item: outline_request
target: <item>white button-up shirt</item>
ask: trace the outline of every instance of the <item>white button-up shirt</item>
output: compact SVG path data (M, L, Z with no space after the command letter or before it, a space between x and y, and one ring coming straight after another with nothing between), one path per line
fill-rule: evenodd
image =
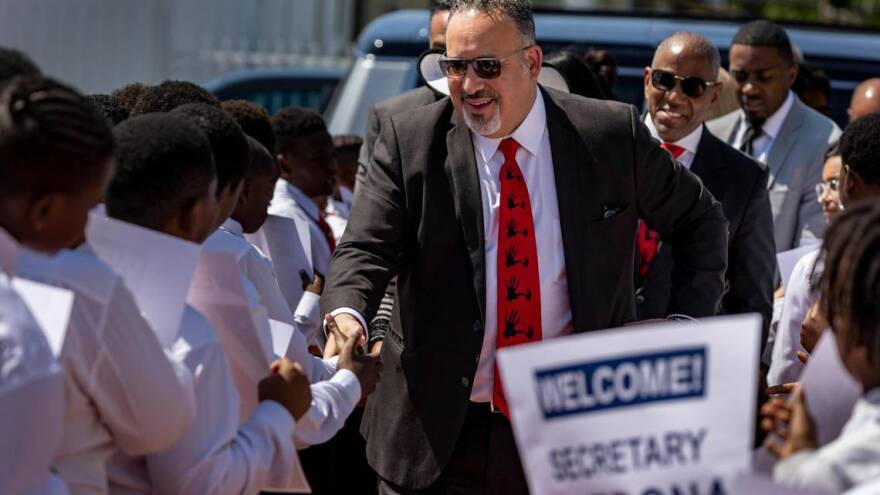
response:
M782 305L782 312L777 328L771 356L771 362L767 377L767 382L770 386L798 381L804 366L797 357L797 351L806 351L800 342L801 328L806 315L814 303L818 300L818 296L810 291L811 285L810 281L812 272L820 251L817 244L817 250L805 255L797 262L785 287L785 293Z
M350 370L336 370L336 358L324 361L309 354L307 340L298 322L318 320L318 295L305 292L293 321L288 317L277 320L293 325L294 331L286 356L302 365L312 384L311 388L313 397L312 406L300 420L294 436L297 445L302 447L327 441L339 431L361 397L360 381ZM242 274L243 283L253 289L246 290L251 308L260 310L251 312L258 315L262 309L262 300L283 300L275 280L271 262L264 258L260 252L243 237L240 224L229 219L222 229L211 235L204 245L206 249L218 250L234 254ZM242 411L247 418L257 407L254 396L258 383L241 382L239 386L246 386L248 390L239 390ZM268 320L260 321L257 330L269 332ZM271 339L271 335L259 335L260 341Z
M677 159L685 168L690 169L693 163L703 132L703 125L701 124L693 131L681 139L670 144L678 146L685 150ZM659 134L656 128L650 113L648 113L643 120L653 137L663 143L663 139Z
M849 420L838 438L818 450L803 450L776 464L773 473L774 482L789 486L815 490L820 493L840 493L858 485L880 477L880 389L874 389L863 396L856 404Z
M0 494L57 495L69 493L60 478L50 472L50 465L62 440L64 416L64 380L61 368L55 359L43 333L25 304L10 286L6 274L0 271L0 419ZM0 237L6 233L0 228Z
M239 425L239 397L221 341L208 320L192 307L186 306L182 319L181 333L172 350L175 359L187 367L194 375L198 419L176 444L162 452L138 458L129 458L116 454L109 468L114 475L111 490L114 494L154 493L169 494L251 494L269 487L284 488L291 485L298 460L292 439L295 429L294 419L284 407L273 401L262 401L247 421Z
M306 222L309 226L312 260L313 266L315 270L325 276L328 274L331 251L324 233L318 225L320 212L317 204L297 187L283 179L279 179L276 184L273 197L269 209L269 213L289 218L299 222Z
M766 120L762 126L761 134L753 143L753 158L761 162L766 164L769 153L778 134L780 129L793 105L795 96L793 92L789 91L787 98L779 109ZM747 127L745 120L740 126L732 146L740 150L741 148Z
M65 372L65 394L66 402L63 440L52 465L74 494L107 494L106 460L116 451L139 455L160 451L175 443L191 425L195 414L191 372L171 361L120 278L86 248L75 251L63 251L51 259L21 250L17 272L20 277L72 290L75 297L60 361Z
M541 296L541 314L542 336L546 339L571 333L573 326L568 291L553 164L543 98L539 90L532 108L521 124L510 136L521 144L515 156L528 188L536 238ZM491 139L471 132L480 183L485 239L486 293L486 319L482 348L470 398L476 402L488 402L492 400L497 329L498 325L497 304L497 270L500 196L501 186L499 174L504 161L503 153L498 149L502 139Z

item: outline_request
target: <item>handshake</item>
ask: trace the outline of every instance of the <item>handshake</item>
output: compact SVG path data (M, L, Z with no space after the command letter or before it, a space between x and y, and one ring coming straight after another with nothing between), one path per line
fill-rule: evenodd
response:
M284 358L274 361L271 365L271 374L260 381L258 391L260 401L270 400L278 403L288 410L295 420L299 420L311 406L312 398L309 379L301 365L288 359ZM362 400L372 393L381 378L382 366L378 351L368 354L364 353L362 345L364 338L361 330L356 331L347 336L341 332L332 316L325 315L326 326L335 338L330 341L343 342L336 369L348 369L359 379Z

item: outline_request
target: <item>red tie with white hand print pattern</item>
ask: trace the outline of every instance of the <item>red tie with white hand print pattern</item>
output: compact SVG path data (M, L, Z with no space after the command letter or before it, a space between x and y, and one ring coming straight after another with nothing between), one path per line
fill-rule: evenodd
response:
M528 189L523 175L516 160L516 153L520 145L513 138L506 138L499 145L504 157L504 162L500 170L500 192L497 268L497 327L496 350L509 346L542 340L540 283L535 232ZM496 361L492 403L509 419L509 414Z

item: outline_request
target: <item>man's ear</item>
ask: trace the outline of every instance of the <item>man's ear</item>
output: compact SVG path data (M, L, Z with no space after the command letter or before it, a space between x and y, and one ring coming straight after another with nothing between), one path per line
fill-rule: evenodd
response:
M526 49L526 58L531 76L536 80L540 72L543 60L543 53L540 47L536 45Z
M710 106L714 105L720 97L721 92L723 88L723 81L718 81L717 83L709 88L711 93L710 98L710 103L709 101Z
M794 62L788 71L788 82L790 87L794 85L796 79L800 69L800 65L798 63Z

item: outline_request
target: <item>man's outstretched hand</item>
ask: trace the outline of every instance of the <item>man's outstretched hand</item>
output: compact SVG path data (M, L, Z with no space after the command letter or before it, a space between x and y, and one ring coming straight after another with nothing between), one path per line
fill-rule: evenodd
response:
M328 339L324 351L324 357L325 359L339 354L340 350L343 348L348 337L356 333L360 334L357 344L362 347L366 342L365 338L366 332L358 320L352 315L343 313L334 317L329 314L325 315L325 324L327 329ZM330 322L334 323L333 329L330 326Z
M365 354L362 347L363 335L359 329L347 337L343 336L336 320L331 315L325 315L325 322L329 331L333 336L333 341L345 339L337 363L337 369L347 369L357 376L362 390L362 399L374 391L376 386L381 379L382 365L378 352Z

